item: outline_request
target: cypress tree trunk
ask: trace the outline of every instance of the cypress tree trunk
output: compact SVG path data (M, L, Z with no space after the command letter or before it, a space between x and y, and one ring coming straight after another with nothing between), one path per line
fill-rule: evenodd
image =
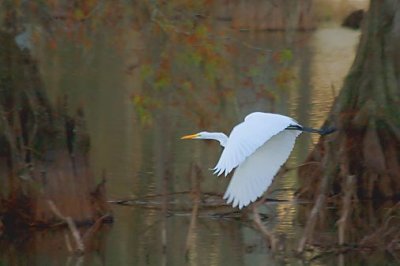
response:
M299 191L299 196L305 198L313 198L317 195L319 186L314 185L327 177L326 193L330 195L341 193L347 176L355 176L356 196L361 199L372 198L376 199L399 198L400 194L400 31L400 2L395 0L371 1L367 17L362 28L362 33L355 60L341 91L334 104L325 125L337 127L337 132L327 137L322 137L307 159L308 164L299 170L299 177L302 185Z
M6 229L16 230L22 227L31 225L44 226L60 222L61 217L69 217L77 223L92 223L109 212L104 193L104 182L96 186L88 164L89 137L86 133L82 110L77 110L75 115L69 117L66 106L68 101L63 96L55 105L51 103L46 96L46 91L42 84L36 62L32 58L27 50L22 51L16 46L14 38L15 34L11 31L0 31L0 185L0 205L1 221Z

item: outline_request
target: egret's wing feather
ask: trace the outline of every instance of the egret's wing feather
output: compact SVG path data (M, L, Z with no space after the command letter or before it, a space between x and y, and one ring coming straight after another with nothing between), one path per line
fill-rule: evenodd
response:
M289 156L294 146L296 138L301 132L296 130L284 130L270 139L245 160L235 171L224 196L228 203L232 203L233 207L237 206L241 208L253 202L265 192L271 183L275 175Z
M292 119L292 118L276 114L255 112L247 116L243 122L234 127L218 162L214 169L214 173L218 175L225 174L225 176L231 172L235 168L273 136L284 130L284 129L290 125L297 125L297 122Z

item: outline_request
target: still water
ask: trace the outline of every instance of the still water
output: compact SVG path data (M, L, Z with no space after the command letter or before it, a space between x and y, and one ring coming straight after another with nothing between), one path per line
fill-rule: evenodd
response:
M266 213L265 225L280 236L284 252L273 255L268 249L264 240L247 219L243 219L228 206L224 206L221 197L227 185L227 179L214 177L209 169L214 167L221 150L218 143L180 140L180 136L204 130L228 132L251 111L271 111L289 115L306 125L320 127L351 65L360 32L339 27L337 23L330 23L312 32L288 33L258 32L230 32L229 52L220 52L223 63L217 62L212 70L186 69L182 51L193 57L188 48L177 42L158 44L161 38L127 27L114 31L110 28L104 28L105 34L93 34L92 45L84 49L65 38L56 49L48 50L44 44L35 50L44 82L55 99L58 91L67 91L72 111L80 105L84 108L91 140L91 164L98 181L104 175L107 179L108 196L111 201L125 199L132 200L130 206L112 205L115 223L100 230L89 243L89 252L82 257L71 256L66 247L63 232L42 232L35 234L26 247L23 240L4 246L4 258L9 264L66 265L308 265L346 265L350 263L366 265L380 260L380 255L371 262L360 255L349 254L324 256L310 260L319 253L314 251L300 258L293 255L304 225L298 219L299 204L292 201L297 185L296 171L289 171L270 188L270 197L287 201L269 203L259 211ZM298 141L287 166L294 167L302 162L318 136L302 134ZM152 79L151 69L158 69L158 77L164 73L160 65L168 59L169 75L175 76L166 89L155 89L161 79ZM196 188L204 193L196 219L191 219L196 193L186 193ZM224 21L212 23L215 32L226 32L229 27ZM227 45L214 40L212 46ZM178 89L182 83L187 85L187 90Z

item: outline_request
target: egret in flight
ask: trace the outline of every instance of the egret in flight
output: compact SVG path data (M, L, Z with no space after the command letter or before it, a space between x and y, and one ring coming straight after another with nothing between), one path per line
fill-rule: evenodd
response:
M205 131L190 135L183 136L181 139L206 139L217 140L224 149L217 164L213 169L215 174L219 176L223 173L226 177L234 168L235 170L223 198L234 207L238 206L240 209L248 205L253 202L265 192L272 182L273 178L289 156L294 146L296 138L304 131L324 135L333 132L333 129L315 129L304 127L291 118L286 116L272 113L255 112L246 116L245 120L241 123L235 126L228 137L223 133L219 132L207 132Z

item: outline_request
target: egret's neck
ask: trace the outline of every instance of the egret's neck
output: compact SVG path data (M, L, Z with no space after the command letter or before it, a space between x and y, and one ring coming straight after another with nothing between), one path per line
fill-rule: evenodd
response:
M224 133L218 132L209 132L202 138L207 139L211 139L219 141L219 142L222 147L225 147L228 140L228 138Z

